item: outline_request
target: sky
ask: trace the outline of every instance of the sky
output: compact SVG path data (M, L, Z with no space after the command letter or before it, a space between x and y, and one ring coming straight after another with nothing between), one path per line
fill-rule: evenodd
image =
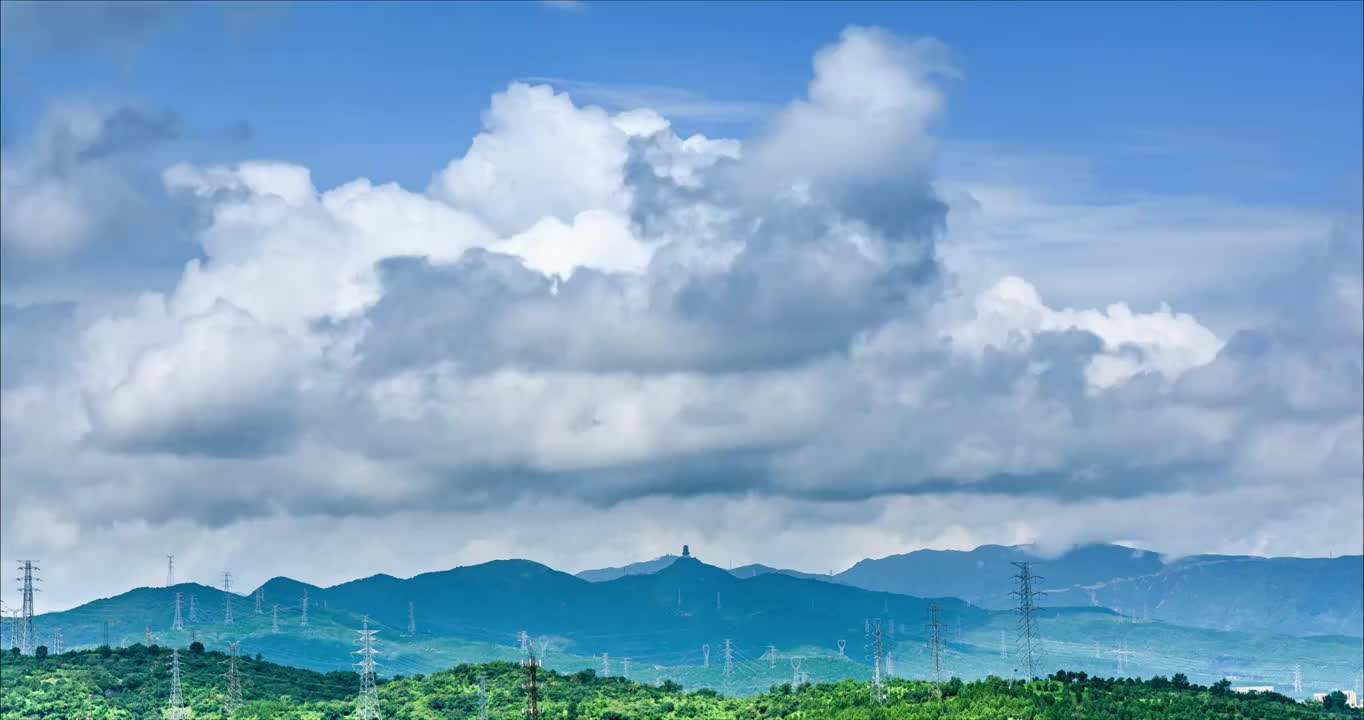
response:
M400 576L514 556L570 571L634 562L689 547L715 565L760 563L821 573L911 549L1033 543L1046 553L1089 542L1123 542L1176 556L1207 552L1302 556L1358 554L1364 544L1364 302L1361 288L1362 66L1361 3L295 3L2 3L0 11L0 560L39 559L44 581L40 612L165 581L164 555L174 554L178 579L210 583L226 569L247 589L280 574L323 585L383 572Z

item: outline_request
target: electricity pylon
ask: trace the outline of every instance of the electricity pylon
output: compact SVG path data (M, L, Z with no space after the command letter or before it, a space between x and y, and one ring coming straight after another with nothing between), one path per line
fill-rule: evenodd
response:
M232 604L232 596L230 592L231 578L231 572L223 572L223 587L225 608L224 613L224 625L233 625Z
M1040 641L1036 619L1034 614L1037 607L1036 600L1046 594L1034 586L1042 578L1032 573L1031 562L1012 562L1019 572L1013 577L1017 584L1017 589L1009 593L1018 599L1019 622L1018 627L1019 636L1018 643L1028 680L1037 677L1037 669L1040 664L1042 647Z
M17 580L21 582L22 603L21 612L20 641L19 646L23 655L33 655L36 639L33 628L34 602L34 593L38 591L34 587L34 582L41 582L39 578L35 577L34 572L40 569L33 560L18 561L22 575Z
M528 653L523 663L527 674L527 680L525 685L527 702L526 713L529 720L539 720L540 712L538 705L538 685L537 676L540 663L535 655L533 648L528 648ZM627 673L628 671L628 659L627 661Z
M357 720L380 720L381 716L379 702L375 685L375 670L378 664L373 657L378 653L374 648L376 630L369 630L368 625L368 616L364 617L362 629L358 633L357 642L361 649L353 652L362 658L354 665L361 679L361 685L356 705L356 710L353 717Z
M173 649L171 664L171 685L167 708L163 716L168 720L178 720L189 717L188 710L185 706L182 692L180 666L178 649Z
M938 604L934 603L929 606L930 618L929 626L930 632L930 644L934 681L941 682L941 662L942 646L940 612L941 608Z
M885 695L882 680L883 647L882 640L881 621L877 619L872 622L873 666L873 676L871 686L872 701L878 703L883 702Z
M227 686L224 708L229 718L242 704L242 696L237 664L240 642L228 642L228 669L226 674Z
M733 672L732 647L730 639L725 639L724 644L723 688L726 694L730 693L732 689L732 676Z

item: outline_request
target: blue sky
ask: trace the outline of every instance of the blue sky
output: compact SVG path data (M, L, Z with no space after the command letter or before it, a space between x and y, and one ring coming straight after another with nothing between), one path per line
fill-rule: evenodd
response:
M381 572L405 575L518 554L568 570L645 560L688 543L700 553L819 572L894 552L984 544L1122 542L1170 553L1344 554L1363 544L1364 261L1361 257L1361 3L327 3L267 4L5 3L0 48L0 333L0 555L49 558L45 600L58 606L125 589L134 556L133 582L158 582L165 553L193 580L232 570L245 586L281 573L323 584ZM362 535L381 539L344 556L317 558L309 549Z
M780 3L689 4L607 2L564 8L529 3L413 3L397 7L361 2L330 5L310 3L234 12L202 3L165 19L164 30L125 43L66 54L35 51L13 36L4 48L8 133L23 132L53 99L76 94L128 98L174 110L199 133L210 134L231 122L247 122L255 135L245 148L253 155L303 162L324 187L360 175L420 188L434 171L430 158L459 154L477 128L486 98L514 78L549 77L619 86L678 88L712 99L778 105L803 90L810 54L846 24L865 24L940 38L955 52L965 76L954 84L942 134L948 139L983 140L1088 157L1100 165L1102 179L1117 191L1175 190L1314 204L1339 203L1361 170L1361 3L1248 3L1231 11L1217 3ZM728 123L697 118L677 124L700 131L734 130ZM1244 166L1225 170L1229 157Z

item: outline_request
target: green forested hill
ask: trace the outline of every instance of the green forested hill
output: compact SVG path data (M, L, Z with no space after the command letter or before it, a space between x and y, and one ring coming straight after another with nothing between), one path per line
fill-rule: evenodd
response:
M1046 680L1026 682L990 678L972 683L892 680L886 683L883 702L873 702L869 683L855 681L779 686L750 697L726 697L709 690L685 691L671 681L660 687L584 671L570 674L540 672L541 717L551 720L670 720L674 719L753 720L784 718L795 720L916 720L924 719L1017 720L1283 720L1364 717L1359 711L1316 703L1299 703L1279 695L1235 695L1224 681L1208 688L1190 684L1181 675L1144 681L1103 679L1061 672ZM39 659L5 654L0 667L0 720L42 718L116 720L158 718L169 694L169 649L137 647L76 652ZM496 662L381 682L379 689L383 718L403 720L470 719L478 717L481 678L490 719L525 718L525 674L515 663ZM245 705L232 716L237 720L337 720L350 717L358 680L349 672L317 673L244 657L239 661ZM184 694L196 718L223 720L225 656L193 650L180 655Z
M736 671L729 687L738 693L758 693L790 676L789 658L799 657L813 680L867 679L871 675L867 618L882 618L887 652L897 676L925 677L932 671L924 631L927 600L778 575L741 579L693 560L654 574L593 584L530 562L504 561L401 580L380 576L328 588L309 586L309 625L302 626L302 584L280 578L266 584L260 615L251 596L233 596L235 624L223 624L225 592L189 583L169 588L142 588L66 611L35 617L37 643L53 646L59 629L68 649L102 645L106 620L110 645L117 647L138 643L185 647L197 639L216 651L237 640L244 654L320 672L349 669L355 636L365 614L380 632L384 676L432 672L460 664L517 658L517 631L526 629L547 652L546 667L567 672L602 667L605 652L612 675L623 671L623 659L631 658L634 678L674 679L691 688L723 687L721 653L725 639L731 640ZM1303 638L1189 628L1122 617L1102 608L1048 608L1039 614L1045 670L1065 668L1108 676L1181 673L1205 685L1227 676L1238 684L1292 688L1293 667L1303 668L1303 695L1358 684L1364 660L1357 637ZM954 600L942 600L945 668L964 679L1016 675L1015 615L1005 612L988 612ZM185 628L171 630L176 592L181 594ZM414 602L417 633L406 635L408 600ZM197 600L198 622L189 622L189 599ZM709 646L711 663L705 664L702 647ZM770 660L770 645L780 660Z

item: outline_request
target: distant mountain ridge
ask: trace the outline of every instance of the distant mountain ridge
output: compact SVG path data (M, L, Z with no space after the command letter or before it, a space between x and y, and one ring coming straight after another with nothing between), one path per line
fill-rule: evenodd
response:
M146 632L156 638L169 635L177 591L182 594L182 617L191 597L197 599L198 627L231 634L243 626L270 626L276 604L287 626L301 626L303 590L307 589L310 624L306 633L317 637L326 628L357 624L363 614L375 628L387 628L384 636L405 636L410 616L418 629L415 638L451 638L510 647L520 631L552 641L558 652L594 656L604 653L673 665L699 656L701 646L729 639L747 652L759 652L770 644L832 646L836 637L860 643L865 618L877 617L919 618L926 615L929 604L937 601L943 613L968 628L990 622L992 613L951 598L932 600L796 578L774 573L741 579L724 570L684 556L656 573L625 576L596 584L528 560L502 560L403 578L380 574L323 588L282 577L262 584L262 613L255 614L253 594L239 595L195 584L163 588L139 588L66 611L38 616L37 633L45 638L60 626L69 647L100 644L105 618L117 619L112 642L139 641ZM234 605L235 625L225 625L225 605ZM285 651L302 657L303 652L294 647ZM351 640L327 639L333 645Z
M651 560L633 563L620 567L612 567L587 570L577 573L576 576L590 582L603 582L618 579L628 575L651 574L659 571L673 564L680 556L668 554Z
M630 575L644 575L659 572L672 564L682 556L668 554L650 560L633 563L624 566L585 570L575 574L579 578L592 582L601 582L618 579ZM774 573L811 580L832 580L834 576L809 573L786 569L776 568L761 564L750 564L728 570L737 578L746 579L762 575Z
M549 666L570 670L608 666L620 674L628 657L642 678L660 672L695 686L724 687L730 680L721 676L723 648L730 647L749 692L789 677L777 659L806 662L821 677L867 677L875 634L899 675L926 678L932 671L924 633L930 605L937 604L952 672L968 678L1018 673L1016 653L1000 653L1000 643L1018 627L1013 612L986 610L954 598L928 598L868 590L828 580L797 577L763 567L738 569L750 578L682 556L655 573L626 575L597 584L528 560L502 560L403 578L379 574L326 588L277 577L260 586L260 599L191 583L162 588L139 588L66 611L35 616L33 630L44 641L60 629L68 648L141 643L186 647L193 639L219 649L238 641L243 653L313 670L349 669L356 631L365 620L381 639L385 673L412 675L466 662L519 659L518 634L526 632ZM1094 649L1124 647L1130 673L1148 675L1183 670L1207 683L1226 676L1266 682L1280 676L1286 657L1311 668L1321 682L1339 683L1354 677L1361 661L1358 640L1338 636L1304 639L1280 635L1233 633L1130 620L1101 607L1047 608L1039 612L1051 667L1112 674L1113 658ZM1010 574L989 572L990 580L1007 592ZM172 627L178 592L185 627ZM235 622L225 620L231 603Z
M730 571L740 578L771 573L835 582L865 589L924 597L955 597L987 609L1007 609L1014 605L1007 586L998 580L1013 573L1012 562L1032 561L1048 593L1045 605L1106 607L1131 616L1205 628L1307 635L1335 634L1364 638L1364 555L1329 558L1270 558L1250 556L1199 555L1166 561L1156 552L1118 545L1096 544L1077 547L1051 558L1028 546L985 545L969 551L924 550L862 561L831 577L752 564ZM670 555L642 563L578 573L584 579L656 572L677 558Z

